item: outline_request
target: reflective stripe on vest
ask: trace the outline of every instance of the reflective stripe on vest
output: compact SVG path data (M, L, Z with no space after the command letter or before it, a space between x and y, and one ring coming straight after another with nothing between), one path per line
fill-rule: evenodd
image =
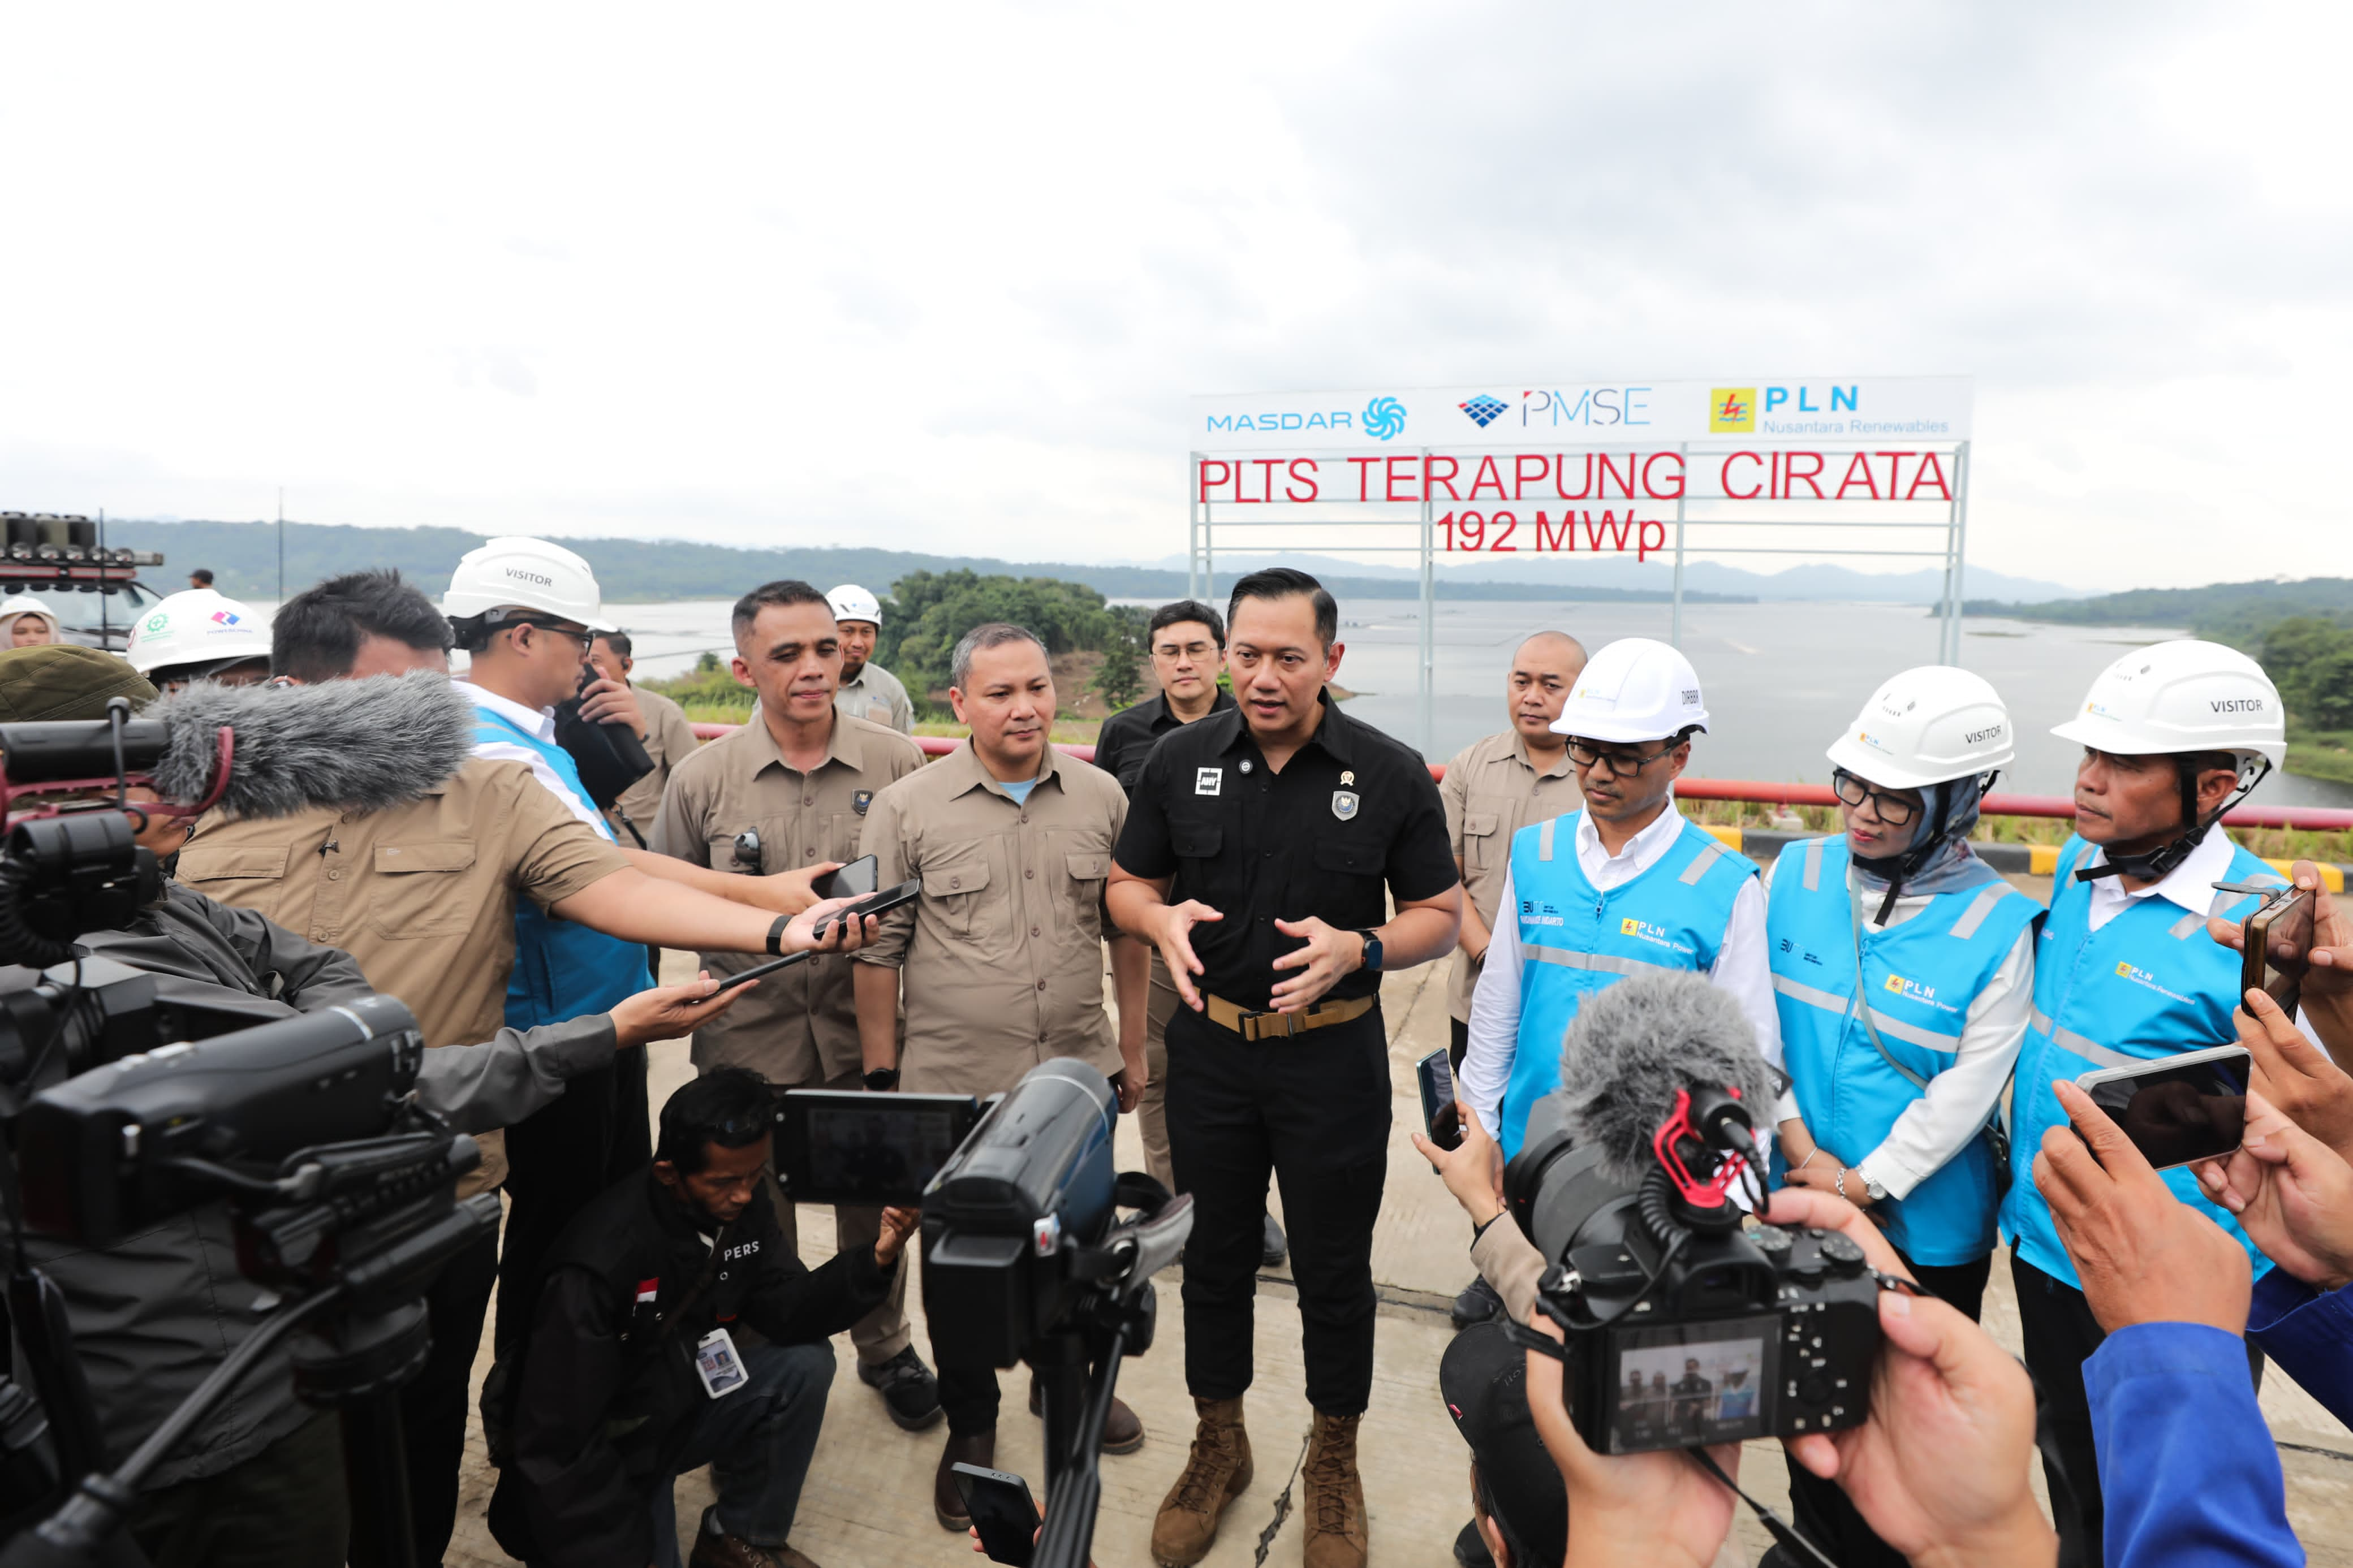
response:
M1904 922L1857 936L1849 855L1842 838L1785 847L1770 888L1766 928L1786 1066L1809 1130L1829 1155L1852 1165L1869 1157L1926 1091L1905 1073L1930 1081L1955 1063L1972 1003L1996 977L2039 911L2035 900L1999 881L1934 897ZM1916 1262L1939 1266L1969 1263L1992 1249L1996 1229L1995 1168L1985 1141L1973 1137L1900 1198L1873 1207L1894 1243ZM1883 1057L1862 1021L1866 1016L1889 1053Z
M1512 841L1511 877L1518 908L1498 917L1516 919L1521 968L1520 1025L1496 1132L1507 1156L1520 1148L1529 1109L1557 1084L1562 1041L1585 995L1630 975L1713 968L1739 889L1757 871L1754 864L1686 821L1657 861L1640 875L1604 892L1588 881L1575 852L1578 822L1574 814L1522 828Z

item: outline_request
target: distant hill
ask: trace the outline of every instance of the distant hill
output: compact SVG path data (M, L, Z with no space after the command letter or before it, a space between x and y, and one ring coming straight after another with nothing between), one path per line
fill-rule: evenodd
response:
M1966 614L2067 624L2185 626L2208 638L2251 647L2274 625L2293 617L2312 617L2353 626L2353 578L2318 577L2294 581L2263 581L2211 584L2185 589L2145 589L2053 603L2031 604L1972 599L1965 602Z
M969 570L978 574L1050 577L1084 584L1113 598L1176 598L1186 593L1186 572L1166 566L1024 562L863 548L751 550L683 541L566 537L559 542L588 559L608 599L619 603L732 597L760 583L781 577L800 577L822 587L854 581L881 593L910 572ZM284 528L284 582L290 593L339 572L375 566L397 567L438 597L459 558L485 536L450 528L396 529L288 522ZM186 572L200 565L215 572L218 589L237 598L273 599L279 595L278 531L271 522L109 521L108 545L162 552L169 563L152 575L164 592L182 586ZM1461 581L1448 576L1440 593L1446 599L1560 599L1662 602L1670 596L1667 587L1595 586L1568 589L1546 581ZM1368 574L1353 563L1333 563L1335 572L1316 574L1337 596L1380 598L1415 597L1419 590L1413 574ZM1754 594L1687 592L1694 603L1754 602ZM1216 574L1219 587L1229 585L1237 573L1227 567Z

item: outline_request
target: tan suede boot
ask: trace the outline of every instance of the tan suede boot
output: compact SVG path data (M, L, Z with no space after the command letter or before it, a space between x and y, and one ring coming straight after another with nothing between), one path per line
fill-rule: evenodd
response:
M1242 1399L1195 1400L1199 1421L1186 1467L1155 1516L1151 1542L1152 1556L1160 1568L1190 1568L1209 1552L1223 1509L1250 1485L1252 1476L1250 1448L1243 1423Z
M1361 1416L1333 1417L1317 1411L1314 1415L1309 1452L1303 1468L1304 1568L1366 1568L1368 1534L1363 1489L1356 1463L1356 1437Z

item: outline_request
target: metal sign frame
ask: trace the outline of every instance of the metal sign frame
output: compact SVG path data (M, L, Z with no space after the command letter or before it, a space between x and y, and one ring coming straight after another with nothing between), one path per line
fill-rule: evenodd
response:
M1672 577L1667 641L1682 646L1686 561L1740 555L1937 560L1942 563L1938 661L1960 665L1970 440L1925 441L1915 449L1950 457L1951 489L1941 520L1692 515L1693 510L1795 503L1687 496L1690 458L1757 448L1755 439L1680 443L1672 447L1683 460L1686 478L1672 520ZM1308 548L1301 544L1219 543L1220 531L1415 529L1413 543L1327 545L1348 554L1411 554L1419 566L1418 746L1427 756L1435 742L1435 566L1440 553L1430 484L1423 482L1418 515L1342 520L1268 515L1281 508L1206 500L1200 476L1203 459L1229 459L1237 454L1199 447L1189 453L1187 466L1188 543L1187 595L1198 599L1213 593L1216 556L1288 554ZM1851 533L1818 543L1713 543L1696 536L1708 530L1761 530L1787 532L1813 530L1942 531L1941 548L1855 547ZM1541 450L1566 455L1624 450L1624 445L1545 443ZM1825 454L1872 450L1870 444L1823 440L1812 447ZM1411 502L1316 501L1305 507L1412 506ZM1540 449L1531 447L1482 448L1495 455ZM1426 463L1442 449L1426 445L1416 449ZM1933 502L1881 502L1926 511ZM1343 453L1362 448L1324 448L1302 454ZM1563 584L1562 595L1573 598L1577 589Z

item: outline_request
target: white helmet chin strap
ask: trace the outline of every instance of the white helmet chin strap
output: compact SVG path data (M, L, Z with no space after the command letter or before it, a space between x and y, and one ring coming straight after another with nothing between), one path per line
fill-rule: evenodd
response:
M2200 821L2196 812L2198 770L2185 757L2177 755L2175 763L2180 791L2183 820L2192 826L2154 850L2140 853L2106 851L2101 866L2076 869L2075 879L2084 882L2109 876L2127 876L2145 882L2161 881L2187 859L2220 819L2245 799L2273 769L2268 757L2241 753L2238 758L2239 784L2233 794Z

